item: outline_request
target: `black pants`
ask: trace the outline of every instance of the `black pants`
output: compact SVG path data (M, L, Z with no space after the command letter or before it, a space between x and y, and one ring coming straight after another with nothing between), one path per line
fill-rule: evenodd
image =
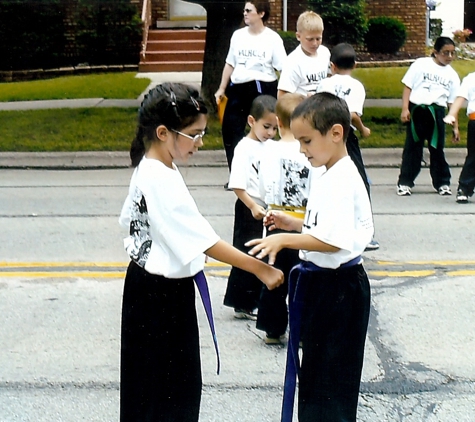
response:
M198 422L202 383L199 347L199 338L195 304L195 291L193 278L177 279L170 279L150 274L133 262L128 267L124 288L122 316L121 349L120 422Z
M277 338L285 333L288 325L288 309L287 305L288 285L288 279L291 269L300 262L298 250L287 249L283 248L277 255L274 265L274 267L280 269L284 274L284 283L271 291L264 285L262 286L258 309L259 310L257 319L256 328L266 332L270 337ZM280 233L289 233L281 230L275 230L267 233L269 236Z
M228 280L227 287L224 299L224 305L238 309L252 310L258 308L260 294L263 283L253 274L238 268L232 267ZM237 199L235 205L234 221L233 240L233 246L246 254L250 249L244 245L247 241L262 237L263 227L263 221L254 219L251 212L241 200Z
M369 197L371 201L370 190L370 184L366 172L363 159L359 145L359 141L352 127L348 136L346 145L348 154L356 166L359 173L363 181Z
M252 102L258 96L263 94L268 95L277 96L277 81L269 82L252 81L247 83L237 84L230 84L226 90L226 95L228 99L223 118L222 129L223 142L229 169L231 169L231 165L234 153L235 146L245 135L245 131Z
M300 422L356 422L358 396L364 355L364 348L370 310L370 288L367 275L361 264L351 267L335 270L313 272L300 278L303 285L298 288L304 288L304 304L302 316L302 361L299 377L298 415Z
M475 184L475 120L471 120L468 122L467 139L467 156L459 178L459 182L458 189L462 190L467 196L472 196L474 192Z
M398 181L398 185L404 185L412 188L414 185L414 181L420 172L425 140L429 140L430 165L430 173L433 187L437 190L444 185L450 185L450 180L451 176L449 166L445 158L444 150L445 142L445 124L443 120L445 113L444 107L436 107L435 112L435 121L430 111L426 108L418 108L415 110L416 105L410 103L411 118L414 124L416 132L420 140L417 143L414 139L411 127L411 123L407 124L405 145L403 151L401 168ZM435 149L430 143L435 125L437 125L438 133L437 147Z

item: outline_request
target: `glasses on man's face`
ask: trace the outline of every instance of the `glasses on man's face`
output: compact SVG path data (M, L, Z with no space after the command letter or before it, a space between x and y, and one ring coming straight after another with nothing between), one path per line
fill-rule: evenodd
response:
M176 130L171 129L173 130L172 131L193 141L194 144L196 144L202 141L205 134L205 132L204 130L200 133L194 136L189 135Z
M439 53L446 57L454 57L456 56L456 52L455 51L451 51L445 50L447 51L442 51Z
M243 13L248 13L248 14L253 12L254 10L246 8L244 10L243 8Z

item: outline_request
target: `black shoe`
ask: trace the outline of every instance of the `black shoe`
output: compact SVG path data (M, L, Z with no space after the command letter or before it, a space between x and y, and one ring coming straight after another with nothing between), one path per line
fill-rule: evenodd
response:
M468 203L468 195L467 195L462 191L464 190L458 189L456 198L456 202L459 203Z
M223 186L226 191L233 191L233 189L229 188L229 183L227 183Z

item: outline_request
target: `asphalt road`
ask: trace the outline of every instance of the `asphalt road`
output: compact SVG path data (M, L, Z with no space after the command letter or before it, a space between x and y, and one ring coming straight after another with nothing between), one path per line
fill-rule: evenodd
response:
M118 419L120 316L123 273L128 260L122 248L123 233L116 221L126 193L131 170L126 168L95 170L17 170L4 168L0 173L0 315L0 422L113 421ZM475 365L472 357L475 346L474 324L475 274L475 200L465 205L455 204L455 197L439 197L430 185L427 168L423 170L411 197L396 197L397 168L370 168L377 239L381 245L380 250L365 254L365 263L372 285L372 308L359 410L359 421L475 421ZM204 385L201 421L276 422L279 418L286 347L268 347L263 344L263 334L250 323L233 319L231 310L221 305L228 267L211 262L207 267L222 358L222 374L215 375L216 360L202 305L198 304L201 332ZM231 240L234 193L222 190L228 171L222 166L182 167L182 172L201 210L224 240ZM459 169L454 167L452 189L455 190Z

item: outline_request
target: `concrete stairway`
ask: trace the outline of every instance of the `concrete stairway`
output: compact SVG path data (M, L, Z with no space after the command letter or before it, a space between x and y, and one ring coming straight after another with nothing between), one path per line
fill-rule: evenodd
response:
M198 29L161 29L149 31L145 54L142 58L139 64L139 72L175 72L202 71L205 45L206 30Z

